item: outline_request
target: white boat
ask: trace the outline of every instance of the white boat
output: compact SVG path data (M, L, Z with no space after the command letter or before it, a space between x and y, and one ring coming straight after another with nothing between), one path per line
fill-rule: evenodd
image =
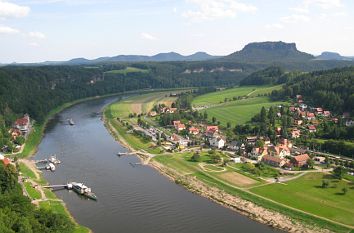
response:
M75 123L72 118L68 120L69 124L73 126L74 124L75 126Z
M56 168L54 164L53 163L49 163L46 167L46 169L51 171L54 172Z

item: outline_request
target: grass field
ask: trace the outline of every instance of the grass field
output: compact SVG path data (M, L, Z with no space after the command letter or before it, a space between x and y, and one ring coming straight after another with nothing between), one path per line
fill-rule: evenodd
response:
M263 106L267 108L271 106L277 105L284 104L284 102L272 102L269 97L259 96L270 93L274 90L278 90L283 86L279 85L276 86L254 86L238 87L221 91L209 93L204 95L198 96L193 100L193 106L198 107L208 107L201 111L207 111L209 120L210 120L214 117L225 127L228 121L234 126L238 124L243 124L249 121L254 115L258 113ZM232 100L233 97L243 97L242 99ZM224 102L225 98L226 98L233 101L228 101Z
M152 93L141 95L130 97L126 99L116 103L110 106L111 111L113 117L127 118L129 115L129 113L134 113L138 114L143 113L147 113L152 109L154 105L159 104L165 104L166 106L170 106L176 99L178 97L169 97L169 96L171 92L158 92L156 93Z
M228 89L221 91L214 92L199 96L194 99L192 104L195 106L200 106L204 105L217 104L224 101L225 98L232 99L233 97L252 96L257 96L258 94L262 94L271 93L272 90L280 89L282 85L277 85L279 86L251 86L239 87Z
M284 102L273 102L267 97L257 97L253 98L234 101L223 104L222 105L206 109L205 111L208 113L208 118L211 120L214 116L219 122L220 120L221 125L226 126L227 122L231 123L233 127L239 124L243 124L251 120L253 116L260 112L260 110L263 106L267 108L272 106L276 106L282 104L287 104Z
M115 70L113 70L105 72L107 74L121 74L125 75L129 73L148 73L149 71L149 70L137 68L135 67L126 67L125 69Z
M27 182L25 182L24 185L25 189L26 187L27 192L31 199L35 200L36 199L40 199L41 197L41 195L39 191L32 187L31 183Z
M251 189L252 192L301 210L349 225L354 226L354 183L350 183L333 179L330 179L330 187L324 189L320 187L323 178L328 179L330 175L325 175L321 173L309 173L295 180L287 182L286 185L282 184L274 184ZM341 192L343 187L347 187L348 191L345 195Z

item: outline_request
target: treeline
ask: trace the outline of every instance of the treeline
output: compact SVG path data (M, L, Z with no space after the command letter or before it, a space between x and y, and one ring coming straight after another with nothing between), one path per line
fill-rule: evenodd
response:
M16 232L23 233L65 233L69 233L74 231L74 225L68 217L63 215L54 213L51 211L35 207L27 197L23 196L21 188L17 180L18 178L16 168L10 165L5 167L0 161L0 232L12 233Z
M221 86L228 86L237 84L246 75L247 69L252 69L252 67L240 67L246 70L243 72L221 72L183 73L187 69L196 69L202 65L198 63L192 64L175 62L177 63L149 63L127 64L103 64L91 67L79 66L58 66L26 67L22 66L14 67L4 67L0 68L0 119L3 118L6 125L10 125L19 114L28 113L32 117L38 121L42 121L49 111L60 105L77 99L94 96L127 91L152 88L202 87ZM123 69L128 66L132 66L148 70L148 73L139 72L123 74L108 74L104 72L117 69ZM205 65L204 69L210 69L220 64L209 65Z
M344 68L331 70L327 71L317 71L301 75L292 79L284 85L283 89L273 91L271 95L272 99L282 99L293 98L297 95L302 95L306 103L315 106L319 106L333 111L337 113L350 112L354 115L354 66Z
M282 84L288 82L299 74L299 72L287 72L282 68L278 66L272 66L267 68L253 73L248 76L241 81L240 84L241 86L250 85L273 85Z

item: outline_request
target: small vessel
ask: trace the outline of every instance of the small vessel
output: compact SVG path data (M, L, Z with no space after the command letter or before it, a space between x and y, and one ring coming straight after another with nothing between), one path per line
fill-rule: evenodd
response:
M77 193L84 196L94 200L97 200L97 196L90 190L92 189L88 187L82 183L72 182L67 185L68 189L72 189Z
M75 125L75 123L71 117L68 121L70 123L68 124L72 126Z
M56 164L60 164L61 162L61 161L57 159L56 155L51 155L53 156L49 156L51 157L47 160L51 163Z
M52 171L53 172L54 172L56 168L54 164L53 163L49 163L45 168L48 170Z

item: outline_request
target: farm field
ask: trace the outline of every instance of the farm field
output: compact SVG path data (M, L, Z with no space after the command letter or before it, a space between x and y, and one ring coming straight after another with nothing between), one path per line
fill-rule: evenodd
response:
M281 85L276 85L278 86L251 86L237 87L220 91L210 93L196 97L193 101L193 106L198 106L209 105L218 104L222 102L224 102L225 98L230 99L234 97L250 96L248 97L257 96L258 94L262 94L270 93L274 90L279 89L281 89Z
M187 152L185 153L176 153L172 155L159 155L153 159L186 175L196 175L199 173L204 173L216 179L229 184L240 188L253 186L261 184L261 182L250 177L245 176L237 172L231 168L226 168L211 164L209 164L210 156L205 152L201 153L200 160L199 162L195 162L190 159L194 153Z
M282 89L280 84L276 86L252 86L238 87L221 91L210 93L196 97L193 101L193 106L207 112L210 121L214 116L218 122L219 120L221 125L226 126L229 121L233 127L238 124L243 124L249 121L254 115L258 113L263 106L267 108L276 105L285 104L285 102L272 102L270 98L262 95L270 93L274 90ZM238 98L237 100L233 100L234 97Z
M222 126L226 126L227 122L230 122L233 127L238 124L243 124L251 120L251 118L259 112L262 107L268 108L272 106L278 106L276 105L286 104L286 102L273 102L267 97L256 97L248 99L234 101L218 106L209 108L205 110L208 114L208 118L211 120L214 116L218 122L219 120Z
M129 113L134 113L138 114L143 113L148 113L152 109L154 105L159 104L164 104L170 106L178 97L169 97L171 91L167 92L162 92L152 93L141 95L130 97L124 100L118 102L110 106L110 109L113 117L127 118L129 115ZM172 93L177 93L176 91Z
M341 181L331 178L329 174L315 173L309 173L297 179L290 181L285 184L273 184L260 187L252 188L251 191L259 195L266 197L283 204L320 216L348 225L354 226L354 182ZM330 180L330 186L327 188L321 188L322 181L323 179ZM342 189L343 187L347 187L348 191L344 195Z
M107 74L123 74L125 75L129 73L148 73L149 71L145 69L142 69L134 67L126 67L125 69L115 70L113 70L105 72Z

